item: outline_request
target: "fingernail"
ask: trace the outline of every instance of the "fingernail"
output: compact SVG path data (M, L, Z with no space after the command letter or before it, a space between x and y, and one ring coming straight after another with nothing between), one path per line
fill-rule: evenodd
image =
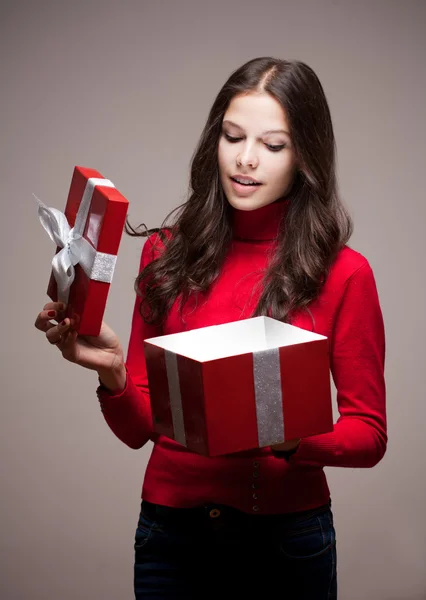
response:
M53 317L56 316L56 311L52 310L51 311L47 311L49 312L47 313L49 317Z
M65 319L64 321L62 321L60 325L63 326L65 326L67 324Z

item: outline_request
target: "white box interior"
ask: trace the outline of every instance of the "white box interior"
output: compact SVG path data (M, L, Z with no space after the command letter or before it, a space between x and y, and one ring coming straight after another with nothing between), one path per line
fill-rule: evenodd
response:
M326 339L326 337L279 321L270 317L260 316L223 324L199 328L184 332L150 338L145 341L177 354L202 362L248 353L308 342L316 340Z

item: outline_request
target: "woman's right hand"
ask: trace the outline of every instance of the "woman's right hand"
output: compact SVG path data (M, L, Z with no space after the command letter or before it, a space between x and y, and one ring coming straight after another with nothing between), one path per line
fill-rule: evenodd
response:
M66 360L91 370L95 370L99 373L107 373L120 370L124 371L123 351L118 338L111 328L103 321L99 336L81 336L72 327L73 323L70 318L64 318L66 307L62 302L48 302L38 315L35 322L35 327L44 332L48 341L59 349ZM52 323L51 320L56 320L57 324Z

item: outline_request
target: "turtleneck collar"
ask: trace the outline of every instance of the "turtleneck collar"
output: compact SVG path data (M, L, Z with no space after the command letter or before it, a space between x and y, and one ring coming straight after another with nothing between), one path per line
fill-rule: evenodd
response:
M234 239L250 241L273 241L276 237L281 219L286 212L290 201L286 199L284 200L278 200L272 203L257 209L248 211L240 210L231 207L231 220Z

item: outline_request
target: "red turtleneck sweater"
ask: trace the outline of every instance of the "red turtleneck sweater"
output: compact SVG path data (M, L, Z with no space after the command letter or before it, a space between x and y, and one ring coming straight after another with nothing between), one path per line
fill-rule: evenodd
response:
M299 314L291 323L329 337L331 372L336 387L339 416L332 432L302 439L296 453L288 460L275 456L266 448L213 458L197 455L171 440L153 433L143 339L248 318L256 305L260 293L253 293L266 267L267 251L271 249L285 203L275 203L253 211L233 211L233 242L219 276L206 294L200 296L196 309L192 304L185 309L182 320L175 302L162 329L145 324L138 311L140 298L136 297L126 363L127 373L126 388L119 394L110 394L100 386L97 392L105 419L117 437L132 448L139 449L150 439L155 443L146 469L141 497L152 502L177 507L189 507L210 503L220 503L258 514L290 512L312 508L327 503L330 494L323 466L372 467L383 458L387 445L384 369L385 342L383 321L374 277L368 262L362 255L347 247L339 253L320 295L310 306L313 320L306 314ZM140 268L153 259L152 241L150 237L143 246Z

